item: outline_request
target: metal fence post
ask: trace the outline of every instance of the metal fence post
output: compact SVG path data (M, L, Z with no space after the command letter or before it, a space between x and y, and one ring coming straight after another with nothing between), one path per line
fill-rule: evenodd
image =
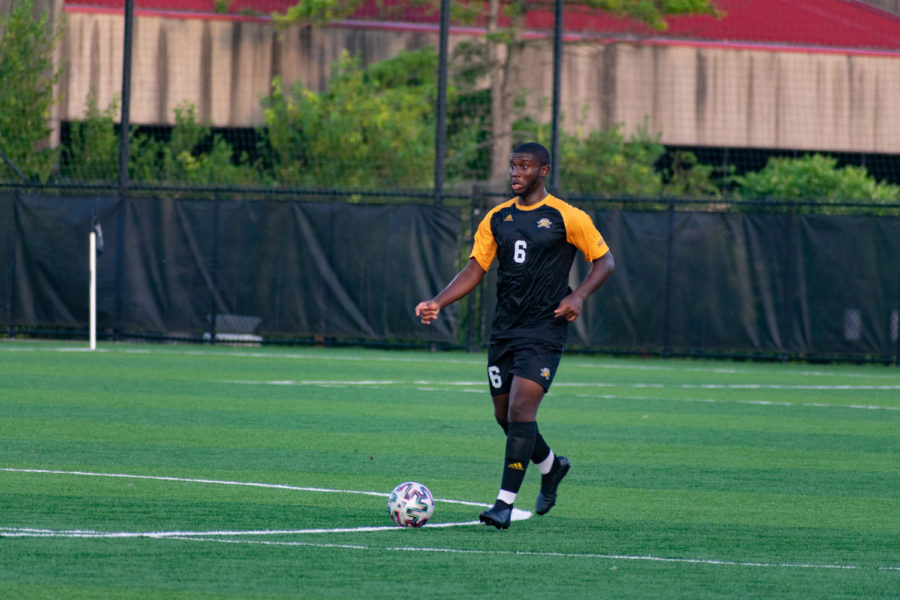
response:
M19 191L15 188L10 200L12 216L11 223L11 233L8 248L8 262L10 268L9 294L8 299L7 316L9 332L9 336L14 339L16 338L15 319L15 305L17 296L16 249L19 238L18 213Z
M134 0L125 0L124 15L123 58L120 135L119 141L118 188L118 203L115 278L115 303L113 331L118 332L122 318L122 289L124 273L125 232L128 188L129 184L129 167L130 149L129 145L130 111L134 14Z
M670 336L672 303L671 292L673 275L674 229L674 218L675 210L674 203L670 203L667 212L667 247L664 300L664 326L663 347L662 356L667 359L671 353L670 342Z
M213 211L213 239L212 256L210 270L210 277L212 282L213 288L210 293L210 326L211 336L210 340L212 344L216 344L217 324L217 316L218 310L216 300L216 291L218 290L220 231L220 212L221 199L217 193L213 200L214 204Z
M894 366L900 366L900 265L895 261L895 267L898 273L897 297L896 308L897 322L896 321L897 331L897 339L895 340L893 362ZM891 326L891 333L893 333L893 327L894 323L892 321ZM888 319L893 321L893 315Z
M119 193L124 195L129 182L128 166L130 153L129 142L130 112L132 61L134 18L134 0L125 0L122 85L122 99L119 150Z
M467 301L468 321L467 326L466 345L469 352L476 352L481 343L480 328L482 313L484 309L483 294L481 293L483 284L480 285L468 295ZM467 240L471 246L474 240L474 235L478 225L485 212L486 206L486 196L484 186L474 185L470 199L470 231Z
M551 164L550 182L554 193L558 192L560 188L560 139L561 81L563 30L563 18L562 0L555 0L554 22L553 57L553 71L552 75L553 85L552 115Z
M449 0L441 0L440 17L439 62L437 75L438 81L436 114L437 112L435 143L434 170L434 204L439 206L443 202L444 166L444 160L446 153L446 139L447 97L449 19L450 5Z

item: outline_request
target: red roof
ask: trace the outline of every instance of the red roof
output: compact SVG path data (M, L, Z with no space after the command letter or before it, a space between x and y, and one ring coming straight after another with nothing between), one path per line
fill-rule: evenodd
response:
M855 0L712 0L725 15L721 18L703 15L669 17L667 30L659 32L628 19L614 17L602 12L573 7L573 3L567 3L564 24L567 35L629 37L716 42L741 42L745 43L890 50L900 50L900 18ZM437 25L440 14L433 8L420 6L411 8L401 0L366 0L346 24L373 26L397 27L402 25L431 28ZM215 13L215 0L135 0L137 13L162 11L202 18L229 18ZM297 0L233 0L229 13L237 18L249 12L264 16L271 12L283 12ZM547 10L532 10L527 16L526 27L533 32L546 32L553 28L552 3L546 2ZM122 9L125 0L65 0L67 10ZM474 26L483 26L483 20Z

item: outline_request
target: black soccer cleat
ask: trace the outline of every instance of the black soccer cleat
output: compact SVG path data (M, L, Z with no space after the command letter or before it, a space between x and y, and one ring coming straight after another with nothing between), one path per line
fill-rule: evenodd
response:
M498 529L508 529L511 521L512 506L498 501L493 507L482 512L479 516L480 521L488 525L492 525Z
M541 488L536 501L536 513L539 515L544 515L555 505L556 501L558 485L567 474L571 466L569 459L563 456L558 456L559 466L548 473L542 476Z

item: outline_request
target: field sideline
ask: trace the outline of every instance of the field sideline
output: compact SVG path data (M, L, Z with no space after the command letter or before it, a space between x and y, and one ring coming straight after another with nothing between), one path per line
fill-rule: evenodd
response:
M507 532L479 525L477 513L497 495L504 440L492 417L483 354L388 351L353 348L236 348L193 345L103 344L93 353L79 342L0 341L0 598L395 598L409 595L448 598L896 598L900 589L900 368L877 365L823 365L614 358L567 354L539 416L542 431L553 448L573 461L572 471L561 487L558 505L546 516L531 515L540 478L530 468L516 506L523 511ZM392 527L385 508L387 492L408 478L424 482L438 499L432 524L418 531Z

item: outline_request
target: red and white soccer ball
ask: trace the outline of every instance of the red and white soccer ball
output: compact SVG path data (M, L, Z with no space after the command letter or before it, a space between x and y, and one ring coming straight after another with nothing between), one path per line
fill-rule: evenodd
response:
M421 527L432 517L434 510L434 500L430 491L423 483L409 481L400 484L393 489L388 498L388 511L391 518L396 524L402 527Z

